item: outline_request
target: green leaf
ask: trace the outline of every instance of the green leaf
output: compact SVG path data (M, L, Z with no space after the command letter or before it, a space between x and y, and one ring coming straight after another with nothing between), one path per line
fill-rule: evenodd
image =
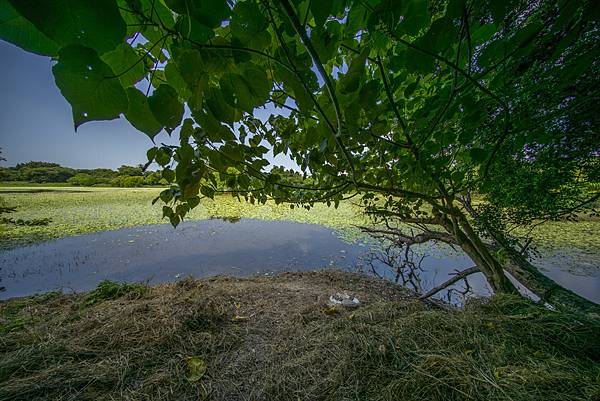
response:
M214 37L214 31L210 28L200 23L194 19L190 18L186 15L180 15L177 20L175 27L176 31L186 38L193 42L202 44L207 43L210 39Z
M229 159L235 161L240 161L244 160L242 155L239 147L230 145L224 145L226 146L222 146L219 150Z
M506 52L506 42L501 39L493 41L486 46L478 57L477 62L479 66L487 68L492 66L497 63L502 59L503 59Z
M501 0L503 1L492 0L490 3L490 7L494 22L499 23L503 22L505 17L513 5L511 0Z
M466 2L466 0L450 0L446 8L446 16L452 18L458 18L463 16L464 9Z
M221 124L221 122L214 117L212 113L196 112L193 115L195 120L205 131L209 139L214 142L219 142L227 140L234 140L235 136L234 135L229 128Z
M488 154L486 150L481 148L473 148L469 150L469 155L472 161L478 163L482 162L486 160Z
M199 205L200 201L200 198L196 196L192 197L187 199L188 206L189 204L190 209L192 209Z
M268 100L269 94L272 88L272 82L268 79L264 70L253 64L249 64L245 67L243 76L253 96L255 104L258 105L262 104Z
M147 158L149 162L155 161L154 160L155 158L158 150L159 149L155 147L151 147L147 152Z
M208 93L206 104L208 109L211 113L217 120L221 122L232 123L236 121L241 117L241 113L229 105L225 100L223 91L216 88L211 88Z
M111 67L125 88L132 86L141 80L144 76L146 72L142 58L144 55L137 52L129 45L126 43L121 43L116 49L106 53L100 57L102 60Z
M35 27L32 23L17 12L8 0L0 0L0 38L14 44L27 51L46 56L54 56L58 53L59 49L58 45Z
M168 168L166 168L162 170L162 177L170 183L171 182L175 179L175 172L172 170Z
M478 45L484 43L491 39L496 32L497 32L497 28L495 24L490 23L481 26L474 30L472 34L472 43Z
M137 129L143 132L152 139L161 131L163 126L156 119L149 106L147 97L142 92L135 88L127 88L126 91L129 105L125 116L130 123Z
M164 71L165 75L165 78L170 86L172 86L177 92L181 98L185 99L189 99L191 95L191 92L182 76L181 75L175 63L169 62L165 67Z
M346 74L340 78L340 91L342 94L346 94L354 92L358 90L363 79L365 68L365 63L369 53L369 49L370 48L366 47L362 49L361 53L354 58L351 63Z
M404 92L404 96L405 98L409 98L414 92L418 86L418 82L412 82L405 88Z
M413 73L417 73L426 74L432 72L435 66L434 59L430 56L410 48L408 48L403 52L404 64L408 72Z
M202 54L198 50L183 48L175 48L173 50L175 63L179 73L189 88L195 87L202 78L209 72L216 72L209 68L208 69Z
M224 99L229 105L242 111L252 112L256 103L253 100L253 96L244 78L238 74L230 73L222 75L220 82L220 86Z
M428 4L427 0L412 0L404 2L402 12L404 18L398 25L395 32L400 35L402 34L415 35L419 33L421 29L426 28L430 20L430 15L428 9Z
M440 18L433 22L430 28L425 35L422 36L418 41L418 46L422 48L426 49L435 53L440 53L452 48L453 43L458 41L458 28L456 24L454 24L452 20L445 18Z
M72 111L75 128L86 122L96 120L108 120L118 118L120 114L126 112L128 107L127 95L120 82L115 76L110 67L99 58L96 52L92 49L78 45L73 45L62 49L59 54L59 62L53 67L53 71L56 83L62 94L72 106Z
M324 0L326 1L312 1L310 4L310 10L314 17L317 26L322 26L330 15L333 5L333 1Z
M200 190L201 194L202 194L211 199L214 199L214 195L215 193L214 189L208 186L204 185L205 186L201 186Z
M178 215L174 214L168 218L171 224L175 229L181 221L181 219Z
M126 35L126 25L121 16L115 0L54 0L50 1L30 0L9 0L16 10L49 38L62 47L69 45L78 44L95 49L100 55L117 47L124 39Z
M203 377L206 372L206 365L203 359L196 357L191 357L187 359L187 379L192 382L197 382Z
M230 8L225 0L165 0L167 6L179 14L185 15L189 15L200 23L210 28L215 28L221 25L221 22L227 18L231 12Z
M155 159L158 164L162 166L165 166L170 163L171 159L171 154L164 147L160 147L157 152Z
M177 92L169 85L165 84L161 84L152 94L148 99L149 106L154 116L158 122L164 126L166 130L170 132L180 125L184 112L183 104L179 102Z
M237 2L233 10L233 14L230 26L231 32L233 36L241 40L245 43L251 40L253 35L259 34L268 28L268 21L256 3L246 1L244 2Z
M168 206L163 206L162 210L163 212L163 218L165 217L169 217L169 218L173 216L173 210Z

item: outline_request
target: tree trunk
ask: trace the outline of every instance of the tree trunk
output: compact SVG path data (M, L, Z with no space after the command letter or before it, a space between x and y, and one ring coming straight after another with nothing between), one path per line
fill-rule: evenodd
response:
M460 246L479 268L486 278L494 293L507 293L518 294L519 292L505 274L502 266L490 252L481 239L473 232L470 233L462 232L459 241Z
M588 300L569 290L563 287L542 273L533 265L529 262L527 258L513 247L502 233L490 230L486 230L488 234L493 241L495 246L504 250L507 254L509 259L502 267L510 273L522 284L528 289L540 297L542 301L556 307L560 307L579 312L588 313L592 313L600 315L600 305ZM477 218L478 214L471 206L469 201L463 203L472 218Z
M506 293L519 294L518 290L505 274L502 266L499 261L495 258L476 232L475 232L465 216L461 212L457 210L454 216L456 220L454 223L447 218L443 218L443 224L446 230L453 235L464 252L469 256L479 269L485 276L489 285L495 293Z
M516 279L541 298L541 300L553 306L586 313L594 313L600 315L600 305L588 300L569 290L563 287L542 273L533 265L528 261L526 257L519 252L510 245L508 240L500 233L489 233L496 244L508 253L509 260L504 264L504 268L513 275Z

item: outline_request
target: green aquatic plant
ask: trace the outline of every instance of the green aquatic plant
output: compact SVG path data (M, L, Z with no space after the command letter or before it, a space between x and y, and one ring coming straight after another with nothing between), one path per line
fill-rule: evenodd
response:
M103 301L114 299L126 296L129 299L137 299L142 298L149 293L149 289L147 285L136 283L131 284L129 283L119 283L108 280L102 280L97 286L97 288L87 294L84 300L84 305L90 306Z

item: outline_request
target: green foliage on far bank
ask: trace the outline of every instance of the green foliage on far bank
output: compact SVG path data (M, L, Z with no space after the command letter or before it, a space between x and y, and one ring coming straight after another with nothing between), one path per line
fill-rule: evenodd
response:
M86 169L76 169L65 167L55 163L31 161L26 163L20 163L12 167L0 167L0 181L9 185L13 183L30 185L40 184L47 185L95 186L138 187L148 185L163 185L167 183L160 172L145 170L142 165L134 166L122 165L116 170L104 168Z

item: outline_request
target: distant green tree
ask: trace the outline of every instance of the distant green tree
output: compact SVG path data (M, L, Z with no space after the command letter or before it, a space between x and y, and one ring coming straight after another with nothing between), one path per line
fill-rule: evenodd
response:
M102 168L98 168L96 169L78 169L77 172L82 173L88 174L103 182L107 182L119 175L118 171L110 169Z
M142 176L143 174L143 167L142 165L134 166L123 165L118 168L118 174L122 176Z
M130 188L135 187L140 187L144 185L144 176L119 176L111 181L111 185L118 187Z
M158 185L162 183L163 181L166 185L167 182L162 180L162 174L159 172L147 172L144 176L144 184L147 185Z
M19 179L19 175L18 171L13 168L9 167L0 167L0 181L16 181Z
M18 163L15 167L16 170L35 168L44 168L61 167L60 164L56 163L49 162L35 161L29 161L31 162L22 163Z
M19 180L37 183L61 183L66 182L71 177L75 175L75 170L63 167L56 165L58 166L46 167L22 167L18 169Z
M78 173L68 179L67 182L72 185L77 186L92 186L102 182L102 181L95 177L90 174L84 173Z

